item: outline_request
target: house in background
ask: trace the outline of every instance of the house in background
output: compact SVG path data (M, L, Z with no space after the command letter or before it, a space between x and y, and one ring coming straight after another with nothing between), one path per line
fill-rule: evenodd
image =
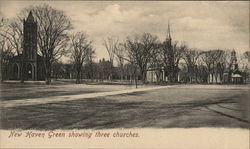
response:
M164 67L159 67L161 68L148 68L147 71L147 75L146 73L147 77L147 82L153 83L160 82L166 82L167 78L165 74L165 70Z

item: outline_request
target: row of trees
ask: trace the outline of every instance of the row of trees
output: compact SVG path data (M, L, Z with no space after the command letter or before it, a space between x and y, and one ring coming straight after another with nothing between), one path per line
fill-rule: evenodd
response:
M191 83L209 83L209 79L217 83L222 82L224 73L226 72L230 75L234 69L234 66L237 62L236 52L233 50L224 50L218 49L206 51L203 51L195 49L191 49L184 43L175 42L172 46L168 37L162 44L156 36L149 33L145 33L141 34L138 34L131 37L127 37L125 41L121 42L115 37L109 37L103 42L108 52L110 57L109 61L101 60L97 63L90 59L86 59L85 64L82 68L83 70L81 78L91 79L108 80L117 79L124 80L129 80L134 79L136 84L139 78L143 83L147 83L146 75L149 68L154 68L158 83L163 82L161 74L164 70L170 82L177 82L179 81ZM249 53L247 50L240 58L238 63L240 63L240 69L245 75L249 74ZM230 77L228 77L226 82L231 82ZM178 80L178 74L182 74L181 78ZM115 62L116 68L114 65Z
M186 81L192 83L193 81L197 82L201 82L205 83L206 82L210 82L221 83L223 79L228 79L223 81L231 83L231 76L233 72L240 63L240 67L239 69L242 73L243 78L244 77L248 77L249 73L249 58L245 55L249 55L249 51L246 52L240 57L238 63L236 53L234 50L226 50L216 49L214 50L205 51L195 50L188 50L184 52L184 54L183 58L185 62L187 70ZM228 76L227 78L223 78L223 76L225 72L229 75Z
M99 60L99 62L89 61L85 61L85 63L81 69L82 69L81 73L80 74L80 81L84 79L86 79L93 82L100 81L98 82L108 81L112 81L129 82L133 83L135 78L133 71L131 71L135 69L130 64L126 63L123 67L123 72L121 72L121 68L117 66L112 66L110 61L109 60L101 59L103 60ZM52 71L52 77L56 79L62 79L60 78L69 79L76 79L77 77L77 73L74 67L76 66L72 63L67 63L57 62L53 64ZM141 77L140 75L136 76L140 79ZM110 79L112 74L112 80Z
M149 33L145 33L128 36L125 40L121 41L116 37L109 37L102 42L109 55L109 60L100 60L99 63L94 62L95 54L95 50L93 46L93 41L89 39L89 36L83 32L71 33L72 25L69 19L63 11L57 10L47 5L35 6L25 9L14 19L2 19L0 24L1 30L0 35L1 39L1 80L7 76L7 68L10 58L16 55L21 63L21 82L23 82L23 66L24 60L22 55L23 51L23 29L22 24L24 19L31 10L38 25L38 33L37 31L39 53L42 57L44 62L46 84L50 84L52 76L65 78L73 76L76 80L76 83L81 83L81 78L98 79L108 79L110 80L118 78L122 80L127 79L134 79L136 84L139 78L145 84L147 81L147 69L154 68L158 83L162 81L161 76L163 69L170 82L177 82L179 73L184 71L185 74L181 81L190 82L208 82L210 74L218 76L222 78L224 72L232 70L234 57L232 57L232 51L219 49L206 51L191 49L183 42L172 41L170 34L170 30L165 40L162 43L157 36ZM245 52L242 56L239 63L242 64L241 70L249 74L249 52ZM63 64L59 62L62 56L67 56L71 58L68 64Z
M247 51L240 57L238 63L235 50L227 50L217 49L205 51L194 49L188 48L187 44L182 42L182 43L175 41L172 44L171 36L167 36L167 38L161 43L158 37L149 33L142 33L144 34L139 34L126 38L126 40L122 42L118 42L117 38L111 37L104 41L104 45L108 45L110 46L105 46L110 55L110 59L115 59L112 57L117 57L118 67L122 68L124 61L134 66L133 68L138 69L133 72L138 72L141 77L142 83L147 81L146 77L147 71L151 68L153 68L158 82L164 81L161 74L163 70L168 78L168 82L177 82L179 81L193 83L193 82L202 83L209 83L209 81L218 83L222 81L224 73L227 72L229 76L227 78L227 82L231 81L231 76L233 72L236 68L233 68L239 63L240 68L239 68L242 73L243 77L248 77L250 72L249 61L249 51ZM177 78L181 71L184 74L181 80Z
M234 69L231 61L235 58L230 54L234 51L226 50L220 50L202 51L189 49L184 52L179 64L178 68L179 70L178 74L180 75L179 81L183 82L192 83L209 83L210 78L213 82L220 83L223 79L223 75L225 72L229 73ZM117 58L115 62L117 66L113 66L109 60L102 59L97 62L90 61L86 60L82 68L81 79L97 80L100 81L107 80L112 81L111 78L115 80L128 81L133 82L137 81L136 78L142 81L142 74L139 67L137 67L131 63L126 62L119 65ZM76 78L76 73L74 73L74 64L55 63L55 66L53 70L53 77L58 78ZM248 62L249 63L247 54L250 52L245 52L240 60L241 68L242 74L249 74ZM149 66L154 66L154 68L160 68L154 70L157 77L157 82L160 83L162 82L160 72L161 74L163 64L159 67L155 67L160 64L156 61L152 61ZM208 54L212 54L215 55L211 58ZM152 59L154 59L154 55L152 55ZM230 79L225 81L230 82ZM219 56L220 59L215 57ZM246 62L241 62L244 60ZM228 69L231 67L232 69Z

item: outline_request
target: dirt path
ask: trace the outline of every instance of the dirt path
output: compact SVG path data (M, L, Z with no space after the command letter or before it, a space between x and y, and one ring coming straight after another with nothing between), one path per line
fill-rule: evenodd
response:
M83 99L100 97L105 96L115 95L131 93L145 91L159 89L174 87L178 86L179 85L176 85L172 86L166 86L152 87L142 88L132 89L128 89L116 91L106 92L81 94L76 95L72 95L56 96L44 98L30 99L14 100L10 100L2 101L1 103L1 107L5 108L8 107L15 107L20 106L33 105L42 104L59 102L64 101L69 101Z

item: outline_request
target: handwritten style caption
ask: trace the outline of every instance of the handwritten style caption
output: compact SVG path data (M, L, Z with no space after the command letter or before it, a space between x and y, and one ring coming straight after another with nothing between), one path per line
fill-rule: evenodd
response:
M8 138L17 138L21 137L28 138L47 138L51 139L56 138L67 138L65 137L72 138L84 138L88 139L95 138L137 138L141 136L136 132L128 131L129 132L123 131L106 132L98 131L70 131L66 132L60 131L45 131L47 132L41 131L30 131L32 130L24 131L19 131L13 130L9 132Z

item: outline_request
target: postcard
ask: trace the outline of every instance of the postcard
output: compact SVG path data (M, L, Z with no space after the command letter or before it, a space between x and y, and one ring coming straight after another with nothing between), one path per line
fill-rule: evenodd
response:
M69 1L0 1L0 41L1 56L0 89L0 148L47 148L126 149L136 148L145 149L249 149L249 107L250 60L249 41L249 1Z

